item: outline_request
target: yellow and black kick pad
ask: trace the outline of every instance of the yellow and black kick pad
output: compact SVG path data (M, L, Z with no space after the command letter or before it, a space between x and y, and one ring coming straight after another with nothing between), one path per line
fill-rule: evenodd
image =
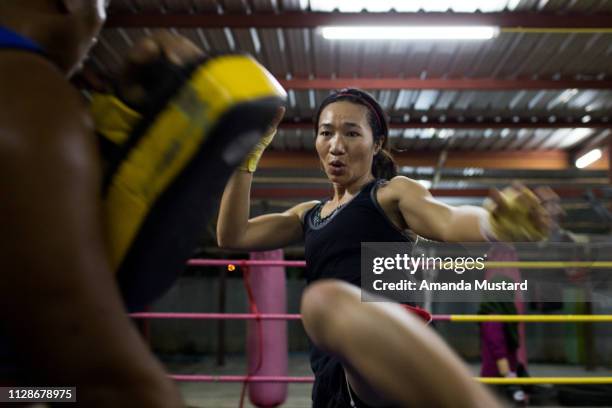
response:
M168 289L184 269L219 202L219 198L230 175L269 127L279 107L284 103L287 94L269 72L253 59L244 55L225 55L209 59L184 70L170 82L171 91L141 109L129 107L115 96L98 95L93 98L91 109L101 141L105 167L103 191L103 207L110 255L126 305L129 310L137 310L151 303Z

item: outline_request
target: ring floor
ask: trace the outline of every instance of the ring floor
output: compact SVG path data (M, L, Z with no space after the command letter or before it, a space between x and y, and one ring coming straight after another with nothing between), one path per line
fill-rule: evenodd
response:
M242 383L179 383L180 389L188 404L193 407L206 408L238 408ZM166 360L166 366L169 372L177 374L204 374L227 375L245 375L246 361L244 355L227 355L224 367L216 366L215 356L205 357L198 361L185 359L179 362L175 357L172 361ZM612 368L601 368L591 371L586 371L583 366L540 364L530 364L530 375L534 377L547 376L566 376L570 377L593 376L612 376ZM311 384L289 384L287 401L280 407L287 408L310 408L310 400ZM306 376L311 375L307 354L297 353L290 355L289 364L289 376ZM536 405L543 407L562 407L555 404L552 398L548 403L544 397L544 401ZM479 365L475 363L470 365L474 375L478 375ZM255 408L248 401L248 396L246 396L244 408ZM590 407L584 404L583 408ZM543 386L544 391L548 388Z

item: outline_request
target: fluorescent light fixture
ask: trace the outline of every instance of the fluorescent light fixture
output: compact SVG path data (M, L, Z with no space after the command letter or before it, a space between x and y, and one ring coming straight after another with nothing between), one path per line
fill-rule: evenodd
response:
M576 139L579 141L585 137L589 136L592 132L592 128L576 128L572 130L571 134L572 138Z
M452 129L442 129L437 133L437 137L441 139L445 139L454 135L454 130Z
M558 140L559 144L558 148L562 149L566 149L575 146L579 143L584 139L589 136L593 133L593 129L589 128L575 128L573 129L561 128L554 131L552 135L550 136L550 140Z
M334 40L485 40L494 38L499 32L499 28L491 26L328 26L322 28L322 34L325 39Z
M420 135L419 135L421 139L428 139L432 138L435 134L436 133L436 129L434 128L426 128L421 131Z
M463 175L467 177L479 176L484 174L484 169L480 168L465 168L463 171Z
M559 99L561 103L566 103L574 96L578 93L578 89L572 88L574 89L569 89L560 94Z
M599 149L594 149L585 154L576 160L575 164L577 168L584 168L595 162L601 158L602 154L601 150Z

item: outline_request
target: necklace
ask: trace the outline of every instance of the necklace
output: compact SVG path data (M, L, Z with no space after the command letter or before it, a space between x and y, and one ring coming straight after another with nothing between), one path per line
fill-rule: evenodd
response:
M346 202L341 204L340 204L330 212L331 213L324 217L322 218L324 219L328 218L331 216L335 213L337 212L345 206L348 202ZM321 210L322 212L322 207L324 206L321 206Z

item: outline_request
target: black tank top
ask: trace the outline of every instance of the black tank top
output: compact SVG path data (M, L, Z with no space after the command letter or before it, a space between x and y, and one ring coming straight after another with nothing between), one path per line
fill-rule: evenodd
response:
M320 203L305 213L304 220L306 279L308 284L323 278L333 278L343 280L361 287L360 259L361 249L361 242L407 242L411 241L408 234L398 229L386 215L376 199L376 192L379 186L387 182L383 180L375 180L368 184L349 202L344 206L318 223L317 218L325 201Z
M361 287L360 259L361 255L361 242L409 242L413 241L408 234L398 229L386 215L376 199L376 192L379 186L385 183L385 180L375 180L368 184L347 204L324 219L320 220L320 211L325 202L320 203L305 213L304 220L306 279L309 284L319 279L328 278L340 279ZM327 406L328 402L335 397L343 385L342 364L337 357L319 349L310 342L310 363L315 376L312 392L313 407Z

